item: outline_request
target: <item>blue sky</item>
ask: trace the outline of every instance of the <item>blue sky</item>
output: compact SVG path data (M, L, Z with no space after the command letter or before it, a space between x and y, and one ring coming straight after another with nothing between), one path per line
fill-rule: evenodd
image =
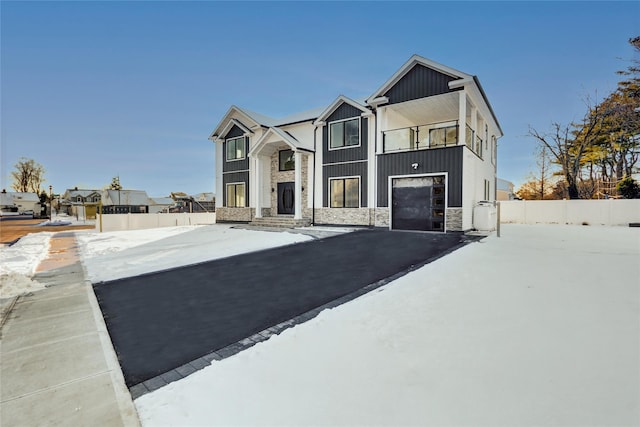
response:
M368 97L414 53L479 77L506 135L500 140L498 175L519 185L534 168L533 141L526 136L529 125L544 131L552 122L569 123L585 113L584 97L602 97L616 88L618 70L626 68L634 53L626 40L640 34L640 2L238 2L0 2L1 33L1 187L10 189L10 172L19 157L32 158L45 166L47 183L58 193L72 187L103 188L118 174L125 188L146 190L151 196L164 196L175 190L190 193L214 191L214 147L207 137L232 103L275 118L328 104L341 94L354 98Z

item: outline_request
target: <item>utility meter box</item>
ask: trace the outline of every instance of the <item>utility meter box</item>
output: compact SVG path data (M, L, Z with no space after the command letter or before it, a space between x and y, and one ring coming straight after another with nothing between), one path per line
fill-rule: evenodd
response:
M481 201L474 207L473 212L473 225L476 230L481 231L492 231L496 229L497 214L495 205L491 202L485 201Z

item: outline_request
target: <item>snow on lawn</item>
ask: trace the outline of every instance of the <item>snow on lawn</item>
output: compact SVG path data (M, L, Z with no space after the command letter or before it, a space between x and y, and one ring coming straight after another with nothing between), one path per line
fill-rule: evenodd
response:
M284 232L280 233L237 229L227 225L216 224L208 226L194 226L172 227L142 230L95 233L78 233L77 238L80 244L81 254L89 278L93 283L117 279L211 260L248 252L310 240L309 236Z
M640 425L640 309L640 228L505 225L501 239L493 236L465 247L352 302L321 313L318 317L179 381L135 400L143 426L176 425L394 425Z
M0 298L9 298L40 289L44 287L41 283L31 280L37 266L48 254L50 239L53 233L47 232L42 232L38 233L31 233L24 236L14 245L0 247Z

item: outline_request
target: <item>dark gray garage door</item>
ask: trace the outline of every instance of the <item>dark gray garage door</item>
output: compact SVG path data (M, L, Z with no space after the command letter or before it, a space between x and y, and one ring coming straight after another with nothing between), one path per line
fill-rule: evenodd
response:
M444 231L445 213L445 176L421 176L416 177L392 178L391 223L393 230L439 231Z

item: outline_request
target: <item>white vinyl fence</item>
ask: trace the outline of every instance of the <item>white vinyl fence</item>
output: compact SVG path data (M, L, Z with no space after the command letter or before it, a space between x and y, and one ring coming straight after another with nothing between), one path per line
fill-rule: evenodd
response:
M109 214L97 215L96 224L96 231L118 231L155 228L177 226L214 224L216 221L216 214L212 212L210 213L177 213L131 214Z
M640 199L605 199L601 200L556 200L506 201L500 202L500 223L539 224L601 225L614 226L626 226L630 223L640 223Z

